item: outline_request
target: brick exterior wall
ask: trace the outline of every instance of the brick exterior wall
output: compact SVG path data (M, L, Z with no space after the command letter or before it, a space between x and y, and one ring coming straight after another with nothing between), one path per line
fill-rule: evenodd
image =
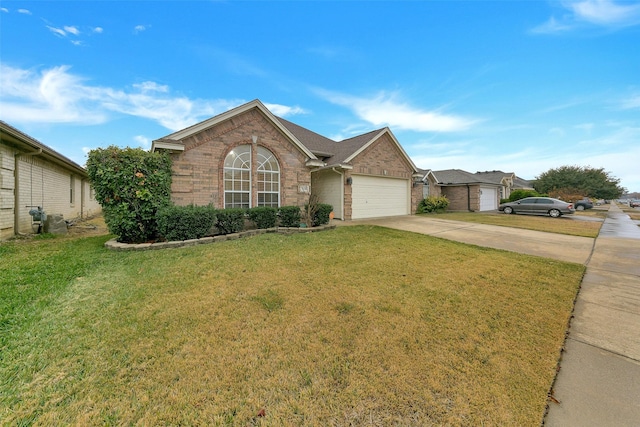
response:
M479 211L480 207L480 185L471 185L467 188L465 184L464 186L454 186L448 187L446 186L440 187L443 196L447 197L450 203L449 202L448 210L455 211Z
M351 175L356 174L412 179L413 169L395 143L388 134L384 134L372 144L356 156L351 163L354 169L345 172L345 182ZM344 193L345 197L344 208L344 215L345 219L352 219L352 190L351 186L345 184ZM418 186L412 186L411 195L411 213L415 213L418 204L422 195L422 185Z
M255 154L256 149L252 142L252 136L258 136L257 144L271 151L277 159L280 169L280 206L296 205L301 206L308 202L311 183L311 170L305 166L307 157L289 140L257 109L251 109L203 131L184 139L185 148L184 152L172 154L173 167L172 200L179 205L205 205L212 204L217 208L224 209L224 160L228 153L234 148L240 145L252 145L252 159L258 158ZM252 180L252 206L257 206L257 176L254 166Z

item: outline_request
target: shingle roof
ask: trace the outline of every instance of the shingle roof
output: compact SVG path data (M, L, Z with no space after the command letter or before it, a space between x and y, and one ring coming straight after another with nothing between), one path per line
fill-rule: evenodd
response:
M385 129L380 129L340 141L335 141L318 134L289 121L280 117L276 117L280 122L284 126L304 144L308 149L319 157L323 158L328 165L336 165L342 163L372 140L378 134Z
M50 159L56 163L74 170L83 176L87 176L87 172L82 166L56 151L41 142L21 131L1 120L0 121L0 139L8 143L19 146L23 149L27 147L38 150L42 150L42 154L46 155Z
M455 185L475 183L490 183L489 181L483 180L474 174L458 169L446 169L448 170L431 171L437 180L438 184L445 185Z
M478 176L496 184L502 184L502 179L506 177L515 177L515 174L512 172L507 172L507 173L497 170L491 171L485 171L481 172L479 171L474 174Z

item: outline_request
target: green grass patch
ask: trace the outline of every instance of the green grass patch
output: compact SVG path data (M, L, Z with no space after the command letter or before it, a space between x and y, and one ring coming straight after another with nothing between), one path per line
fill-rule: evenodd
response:
M575 297L584 270L584 266L461 244L417 234L369 226L353 226L322 233L286 235L269 234L202 246L149 252L112 252L102 248L106 237L1 244L0 289L3 318L0 367L0 417L7 425L364 425L539 425Z

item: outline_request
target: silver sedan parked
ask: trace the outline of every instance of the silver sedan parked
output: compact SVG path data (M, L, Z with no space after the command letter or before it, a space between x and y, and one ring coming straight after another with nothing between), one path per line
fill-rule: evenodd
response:
M562 201L558 199L546 197L529 197L517 201L500 204L498 210L508 214L525 214L548 215L554 218L557 218L565 214L573 214L575 211L573 204Z

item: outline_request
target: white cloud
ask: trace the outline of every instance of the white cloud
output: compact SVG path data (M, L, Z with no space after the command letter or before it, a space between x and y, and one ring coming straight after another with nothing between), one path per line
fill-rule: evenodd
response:
M265 103L265 106L275 115L284 117L293 115L304 114L308 113L303 108L296 106L286 106L278 104L269 104Z
M57 36L62 37L66 37L67 35L67 33L62 29L50 26L46 26L51 32Z
M80 31L77 27L73 26L63 26L64 30L67 33L75 35L79 35L80 33Z
M640 109L640 94L638 94L626 99L621 102L621 108L624 109Z
M243 102L238 100L193 100L186 97L173 95L169 87L152 82L145 82L133 85L129 90L87 85L85 79L70 73L70 66L61 66L41 71L19 69L0 64L0 86L4 89L0 94L0 109L3 113L3 119L14 123L73 123L83 125L97 124L106 122L116 113L152 120L172 131L179 130L236 106ZM295 106L289 111L297 111Z
M134 27L134 34L137 34L146 30L147 28L147 26L143 25L138 25Z
M531 30L532 33L549 34L565 32L588 26L594 26L609 29L618 29L638 25L640 25L640 4L636 3L628 4L611 0L566 0L559 3L562 8L562 17L558 19L553 16L546 22Z
M622 26L635 25L640 23L640 4L619 4L612 0L585 0L565 3L565 7L572 10L576 19L597 25L610 26Z
M150 81L146 81L141 83L132 85L138 89L142 92L160 92L165 93L169 91L169 87L166 85L161 85L155 82Z
M55 122L96 124L102 122L106 119L104 114L91 108L88 104L92 97L92 90L84 85L79 77L69 74L67 66L54 67L39 73L32 70L22 70L0 64L0 82L3 89L0 100L0 107L6 120L20 123L31 122Z
M344 95L318 89L319 94L332 103L344 106L350 109L360 118L376 126L389 126L394 129L424 132L451 132L467 130L479 121L472 119L450 114L445 114L437 110L428 111L413 107L402 101L398 100L396 94L389 94L382 92L371 98L359 98L354 96Z
M138 135L133 138L136 143L141 147L145 149L149 149L151 146L151 141L150 139L146 137L141 135Z
M1 7L0 10L2 12L8 13L9 11L7 8Z
M93 27L93 32L96 33L100 34L103 33L104 29L101 27L95 27L94 29Z
M32 15L32 12L30 10L24 9L18 9L17 12L21 14Z

